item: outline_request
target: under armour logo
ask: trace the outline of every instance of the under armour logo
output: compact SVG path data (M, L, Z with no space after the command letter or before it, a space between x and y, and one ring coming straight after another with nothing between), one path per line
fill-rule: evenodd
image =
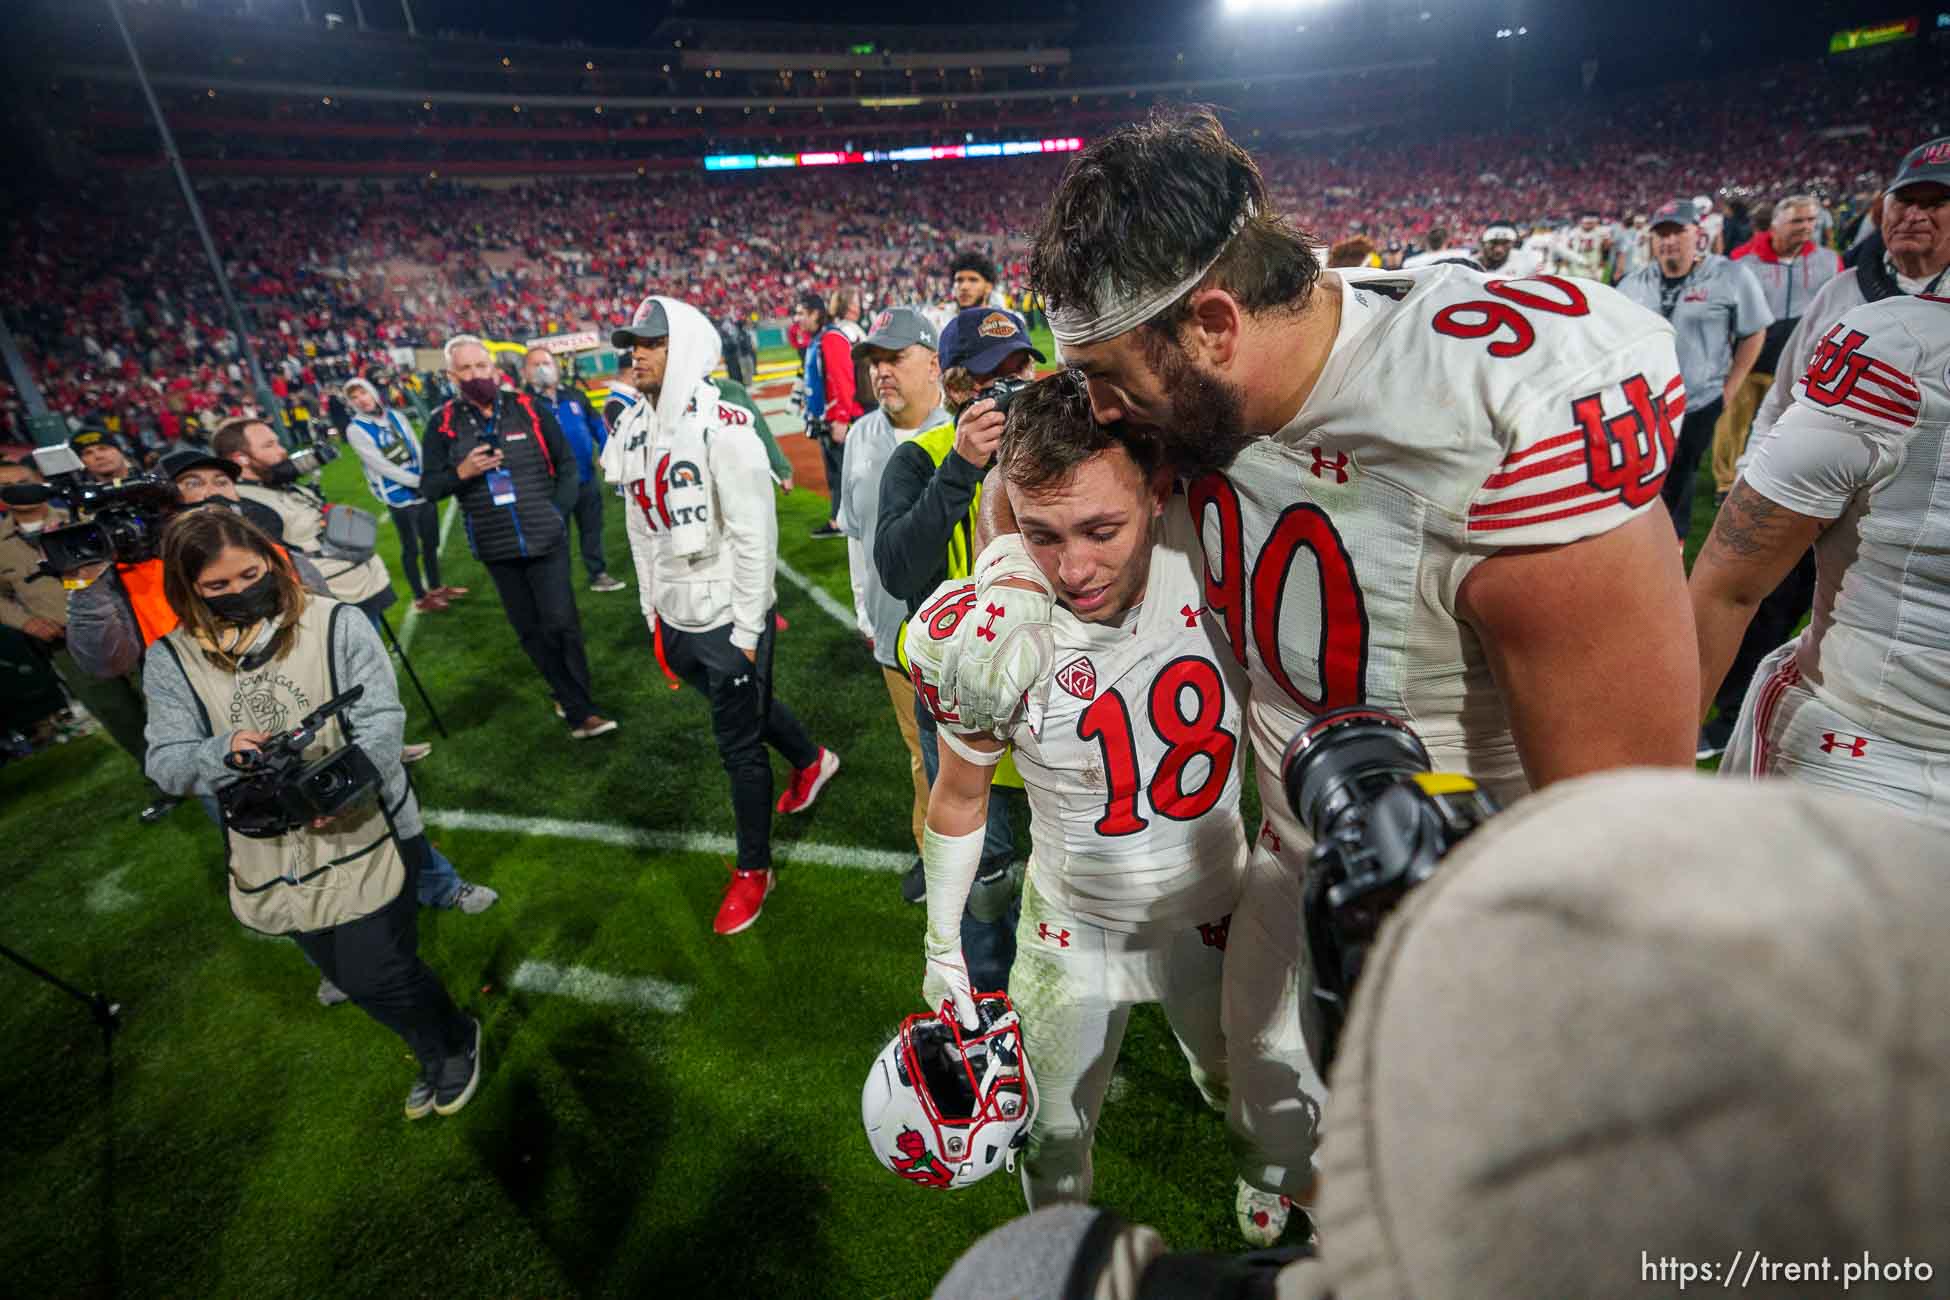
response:
M1820 750L1825 753L1834 753L1839 749L1846 752L1847 756L1857 758L1865 756L1868 741L1866 737L1854 736L1832 732L1824 732Z
M1052 931L1048 923L1038 923L1038 937L1046 942L1053 942L1064 948L1069 948L1070 932L1066 929Z
M1269 823L1263 826L1261 840L1268 844L1271 850L1276 853L1280 852L1282 847L1280 839Z
M1348 480L1349 453L1340 451L1332 461L1328 460L1320 448L1310 448L1312 459L1311 474L1317 478L1325 478L1327 473L1331 471L1337 483L1346 484Z
M1206 607L1202 606L1195 609L1188 604L1181 607L1181 614L1185 618L1187 628L1197 627L1199 616L1206 612Z
M1202 941L1206 946L1225 951L1229 933L1230 913L1213 923L1200 923L1197 927Z
M992 641L996 640L996 636L992 629L996 621L1006 613L1004 607L992 603L987 605L985 611L989 617L986 623L977 629L977 636Z

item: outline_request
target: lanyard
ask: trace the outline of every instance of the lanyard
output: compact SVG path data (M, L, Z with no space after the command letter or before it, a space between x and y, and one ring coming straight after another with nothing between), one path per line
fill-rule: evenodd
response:
M1665 276L1661 275L1660 312L1666 320L1671 321L1681 297L1699 271L1701 263L1696 262L1693 268L1675 285L1668 287Z

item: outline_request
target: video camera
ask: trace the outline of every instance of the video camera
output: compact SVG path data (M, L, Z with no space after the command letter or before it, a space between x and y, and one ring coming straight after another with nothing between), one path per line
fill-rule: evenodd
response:
M1027 388L1032 381L1016 378L1006 378L995 380L976 392L972 401L989 400L994 402L996 411L1006 416L1009 407L1015 396Z
M159 476L139 472L110 486L91 479L72 448L59 445L35 449L33 458L46 484L21 483L0 488L0 499L11 505L36 505L58 498L65 500L75 519L69 525L43 532L37 539L48 571L59 576L93 565L111 562L133 565L155 557L164 521L180 504L174 486Z
M1447 853L1501 810L1495 799L1465 775L1434 772L1425 747L1407 723L1381 710L1352 706L1323 713L1291 740L1282 758L1281 775L1288 806L1315 840L1308 866L1303 915L1314 976L1314 998L1326 1030L1321 1070L1331 1065L1352 992L1380 925L1410 890L1431 877Z
M225 755L224 763L242 777L217 793L225 827L250 838L274 838L309 825L314 819L334 817L380 785L380 774L369 756L354 742L307 762L303 756L327 723L363 696L362 684L333 697L291 729L268 738L255 750L236 750Z

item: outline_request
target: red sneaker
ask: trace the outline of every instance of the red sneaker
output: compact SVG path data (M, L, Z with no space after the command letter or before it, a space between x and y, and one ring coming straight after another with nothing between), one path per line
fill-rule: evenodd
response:
M734 869L731 882L724 895L714 921L714 929L717 934L727 936L742 932L754 924L762 911L766 899L776 884L776 874L772 871L747 871Z
M796 813L809 808L825 785L840 768L840 757L822 747L818 762L796 771L775 806L778 813Z

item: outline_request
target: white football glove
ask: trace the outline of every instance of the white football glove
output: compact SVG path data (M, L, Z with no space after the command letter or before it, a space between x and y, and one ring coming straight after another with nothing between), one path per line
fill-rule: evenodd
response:
M956 653L943 666L943 696L952 696L962 730L986 732L1008 740L1030 712L1032 704L1046 687L1053 666L1054 648L1051 626L1056 601L1049 583L1029 555L1019 534L999 535L976 559L974 601L958 630Z
M959 726L959 715L955 710L951 678L960 649L960 633L975 599L973 582L966 578L948 580L931 592L908 621L902 646L909 673L925 706L939 723Z
M959 942L938 946L931 934L926 943L926 973L924 979L923 994L928 1007L940 1009L952 1001L953 1011L964 1030L978 1029L980 1023L973 998L965 960Z

